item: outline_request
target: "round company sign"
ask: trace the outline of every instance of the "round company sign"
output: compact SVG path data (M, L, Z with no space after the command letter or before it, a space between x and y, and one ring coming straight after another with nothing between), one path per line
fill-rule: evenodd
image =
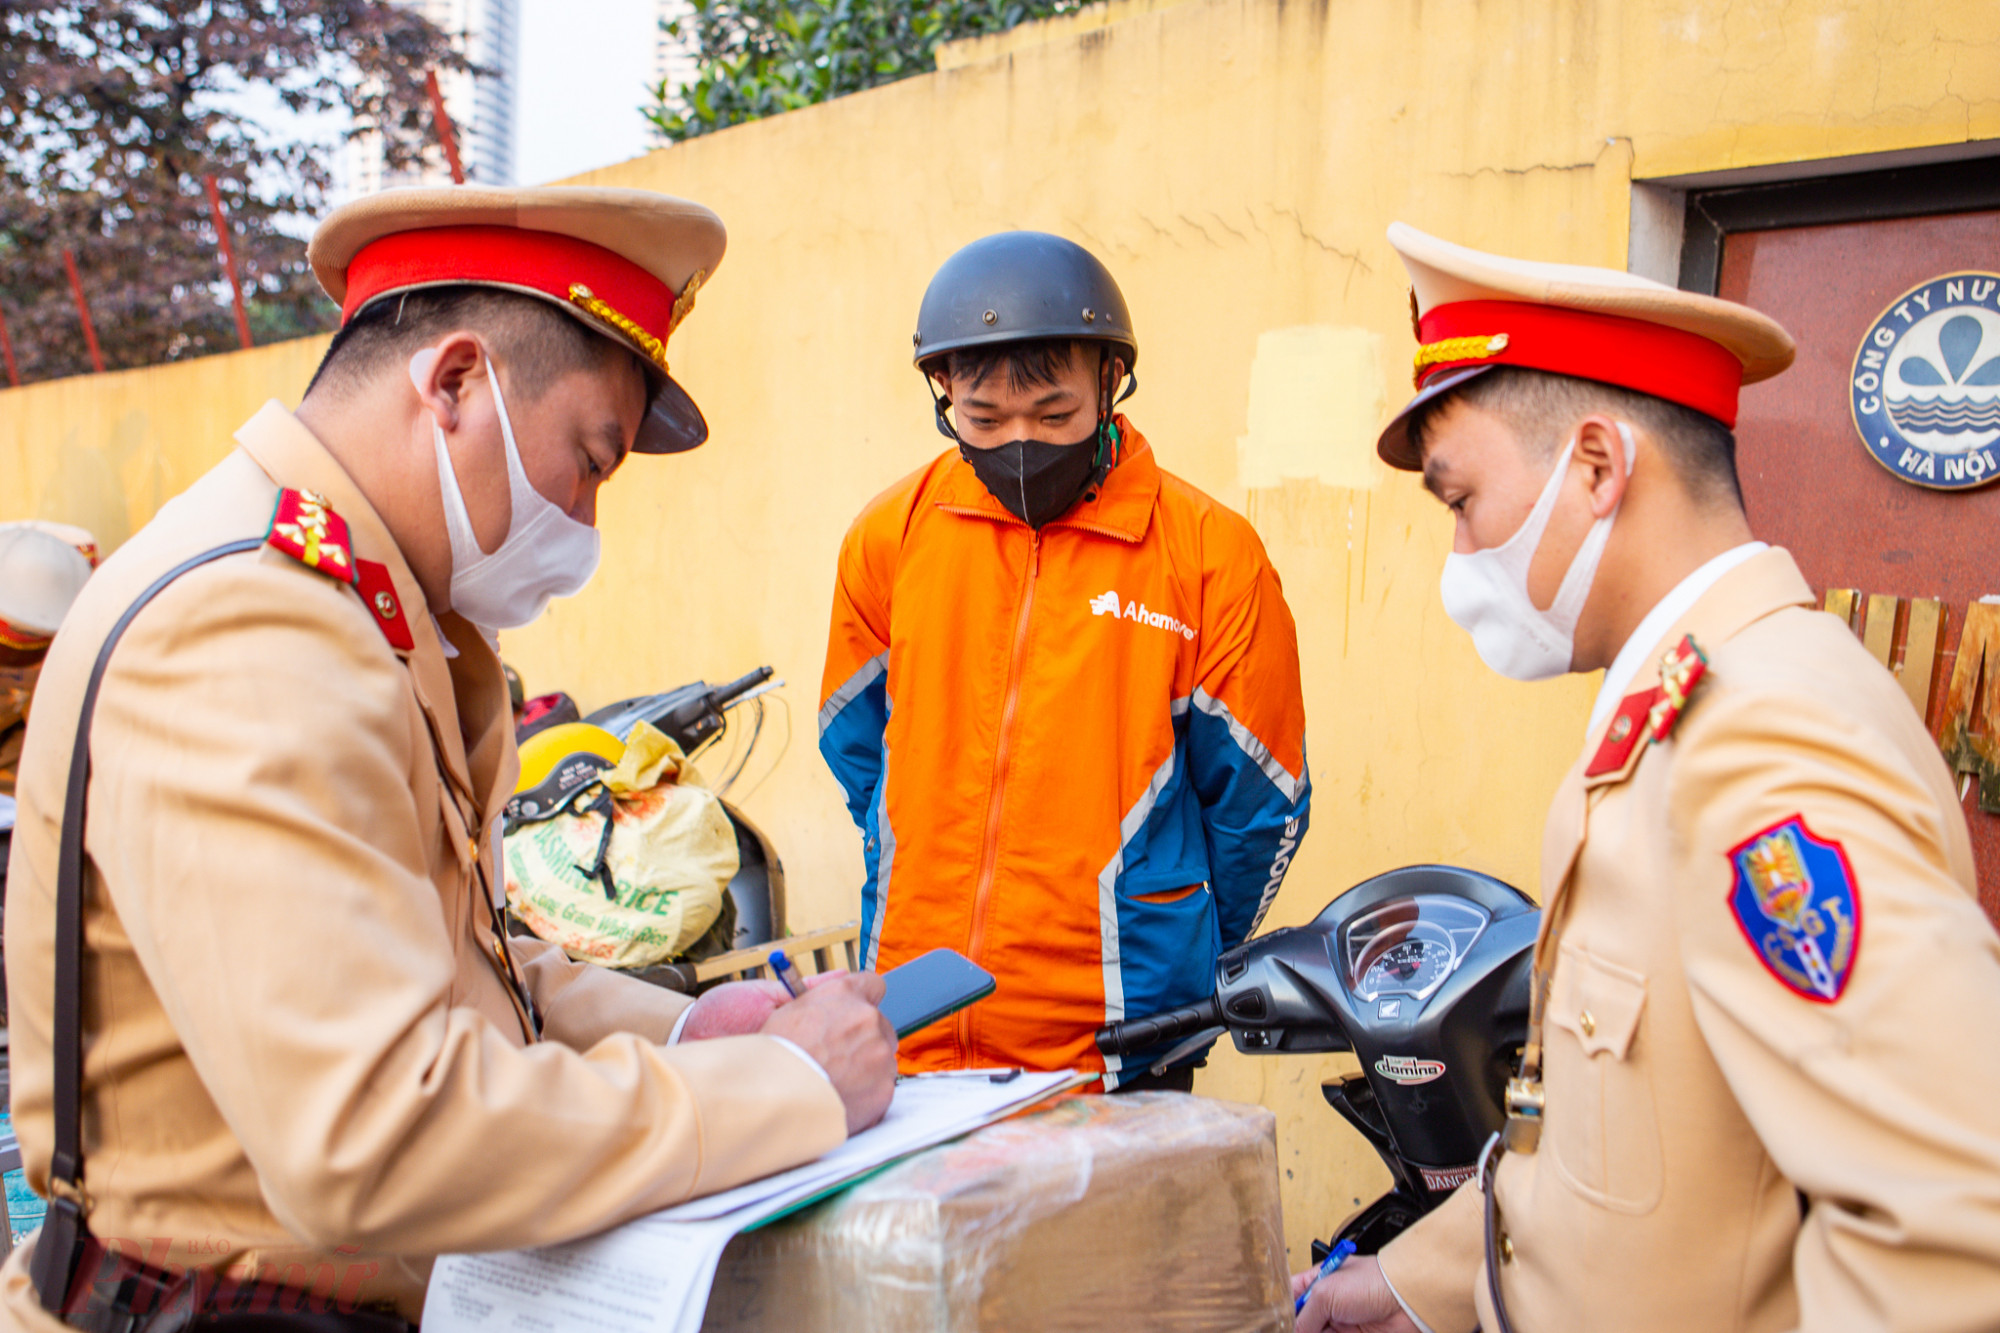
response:
M1910 290L1889 306L1868 329L1857 352L1850 381L1850 399L1854 422L1873 458L1902 479L1927 488L1956 490L1975 487L2000 479L2000 274L1968 271L1940 275Z

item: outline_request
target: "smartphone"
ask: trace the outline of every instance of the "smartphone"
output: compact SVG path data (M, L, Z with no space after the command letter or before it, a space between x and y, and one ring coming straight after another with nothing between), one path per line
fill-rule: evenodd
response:
M994 976L950 948L939 947L881 975L886 989L879 1009L890 1020L899 1040L988 996L997 988Z

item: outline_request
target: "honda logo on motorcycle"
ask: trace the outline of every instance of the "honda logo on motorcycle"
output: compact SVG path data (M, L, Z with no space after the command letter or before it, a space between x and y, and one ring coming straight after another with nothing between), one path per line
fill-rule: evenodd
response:
M1443 1076L1447 1069L1443 1062L1403 1056L1385 1055L1378 1060L1374 1067L1376 1073L1400 1085L1415 1085L1431 1082Z

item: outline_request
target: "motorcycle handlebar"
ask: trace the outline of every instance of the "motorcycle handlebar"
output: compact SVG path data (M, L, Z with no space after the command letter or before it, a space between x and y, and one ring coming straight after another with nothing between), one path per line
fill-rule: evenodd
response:
M1197 1004L1142 1018L1123 1020L1108 1025L1098 1031L1095 1040L1100 1053L1123 1057L1181 1040L1207 1028L1226 1026L1217 998L1212 997Z
M715 688L710 695L711 704L719 710L772 677L774 668L766 664L729 683Z

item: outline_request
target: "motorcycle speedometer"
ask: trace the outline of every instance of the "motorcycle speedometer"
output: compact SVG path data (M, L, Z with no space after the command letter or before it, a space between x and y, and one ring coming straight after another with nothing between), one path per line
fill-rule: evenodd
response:
M1383 995L1405 995L1421 1001L1435 992L1460 964L1492 918L1484 909L1461 898L1427 894L1393 899L1348 923L1340 933L1349 989L1359 1000L1372 1001Z
M1423 995L1435 988L1451 971L1455 958L1449 942L1414 935L1392 945L1375 957L1353 988L1360 999L1372 1000L1384 994Z

